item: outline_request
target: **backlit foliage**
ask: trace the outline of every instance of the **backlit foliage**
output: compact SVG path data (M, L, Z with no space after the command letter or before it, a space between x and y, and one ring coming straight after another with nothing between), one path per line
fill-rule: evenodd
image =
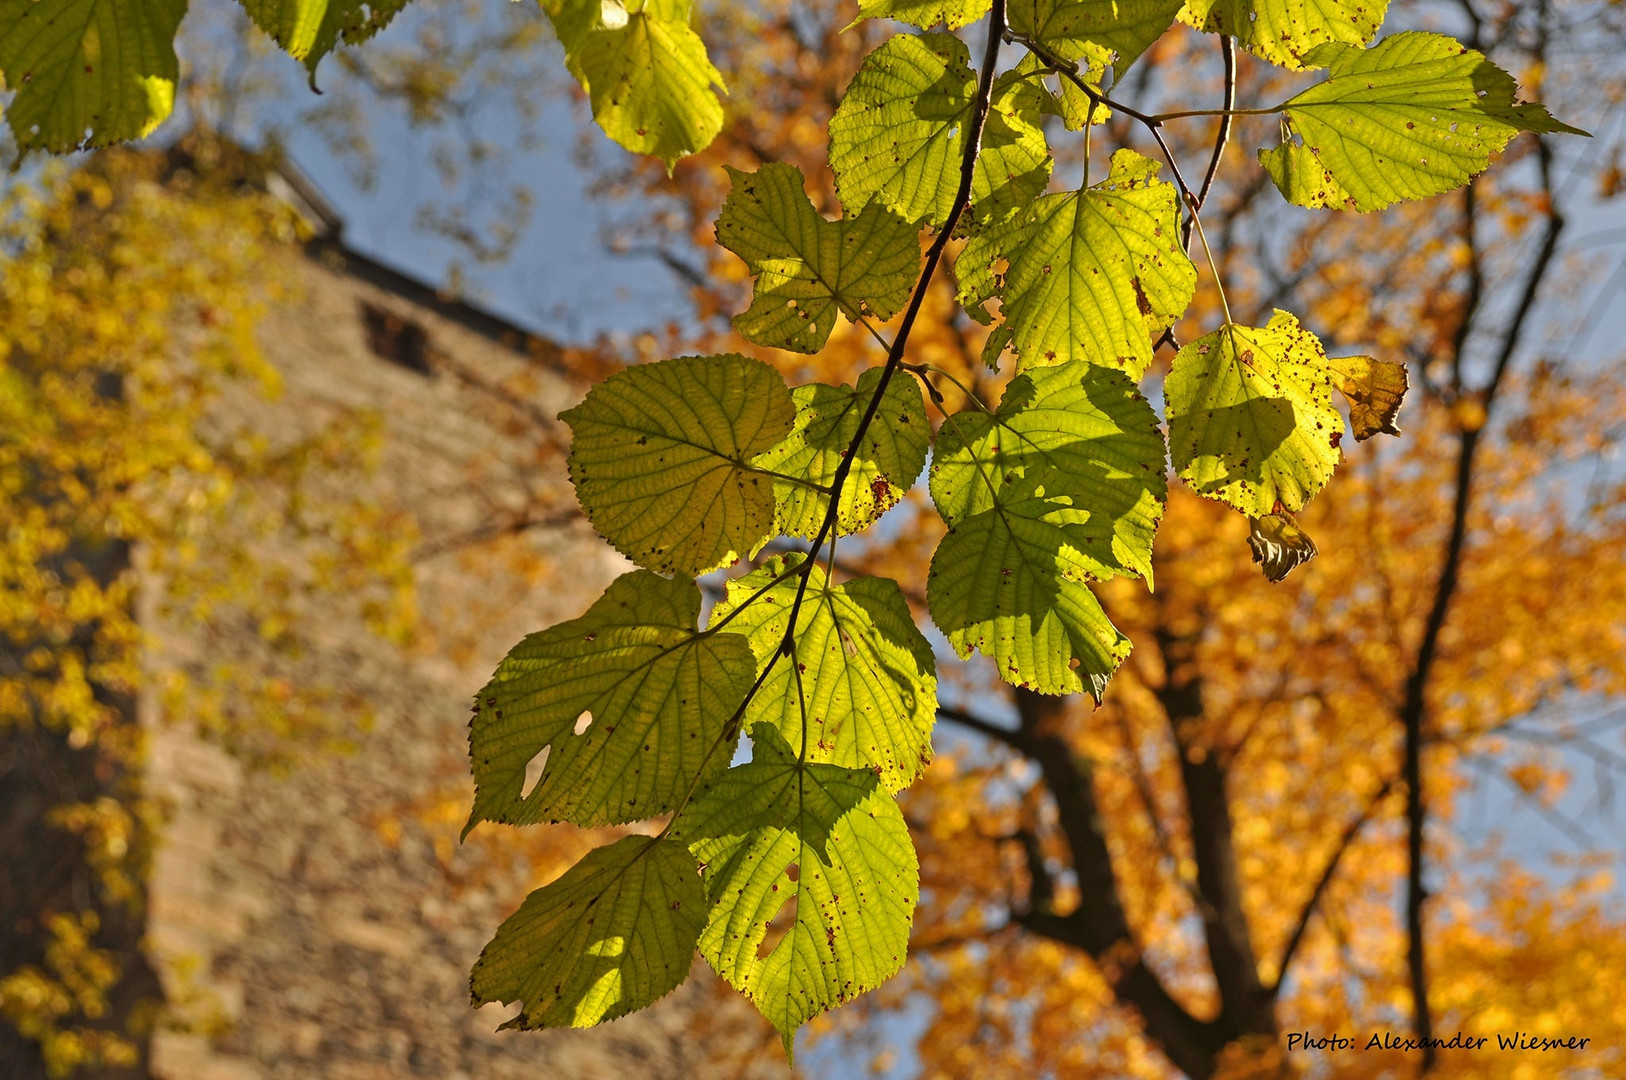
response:
M1431 234L1406 205L1385 225L1307 225L1293 236L1314 273L1302 317L1261 303L1270 293L1205 206L1212 191L1276 191L1298 207L1366 212L1459 190L1520 134L1581 133L1516 98L1514 77L1446 34L1380 32L1384 6L1325 3L872 3L808 65L789 16L777 40L752 33L769 15L741 14L726 47L732 90L758 105L728 133L687 4L545 4L597 121L622 146L652 153L694 214L696 240L716 212L711 282L696 287L707 317L739 299L729 351L640 364L598 383L571 412L570 472L587 519L635 564L584 616L526 638L477 697L470 736L478 821L649 825L589 853L504 922L474 971L476 1001L520 1001L519 1026L587 1026L649 1004L675 986L695 950L769 1018L789 1053L799 1026L898 972L918 902L927 957L907 978L938 1006L919 1052L930 1076L1003 1068L1039 1075L1269 1077L1289 1068L1275 1040L1279 1000L1306 1027L1386 1022L1410 1005L1419 1035L1430 1031L1417 910L1404 957L1387 910L1408 861L1395 857L1392 801L1408 794L1412 873L1422 866L1420 758L1448 767L1466 744L1569 692L1618 690L1619 623L1586 618L1586 604L1617 601L1619 574L1577 588L1560 569L1600 560L1620 540L1614 516L1567 534L1561 514L1486 557L1466 558L1465 537L1525 490L1481 436L1497 396L1517 387L1532 418L1565 381L1507 374L1524 314L1487 379L1463 357L1476 298L1448 325L1437 312L1377 313L1378 238L1423 234L1425 258L1477 260L1472 209L1465 238ZM1194 45L1177 21L1223 38L1226 107L1176 109L1134 76ZM1330 488L1350 433L1397 435L1406 359L1429 387L1405 469L1377 453ZM1523 609L1485 599L1486 616L1446 623L1453 598L1477 593L1561 607L1577 628L1559 644L1505 630ZM1004 746L1009 755L932 760L931 732L915 720L954 692L945 714ZM1529 914L1516 905L1455 917L1431 949L1465 952ZM1234 119L1276 116L1280 136L1237 174L1218 169ZM1511 1007L1446 976L1436 983L1438 1020L1482 1023ZM942 672L903 608L988 665ZM924 493L923 456L899 435L928 399L940 414ZM1015 727L968 713L988 674L1010 688ZM1219 130L1202 183L1187 182L1198 139L1167 134L1184 121ZM1256 100L1234 103L1236 45L1289 74L1253 68ZM728 574L724 600L705 613L699 575ZM925 774L903 797L923 845L918 860L893 792ZM1449 771L1430 799L1445 814L1462 785ZM1551 221L1550 182L1519 223ZM1087 724L1061 695L1083 691L1100 707ZM1339 266L1315 247L1336 238L1355 254ZM1521 150L1550 181L1551 146ZM1091 183L1092 141L1116 151ZM880 41L882 16L918 26ZM1246 546L1279 588L1234 557ZM1492 497L1468 500L1476 467ZM1361 1076L1404 1063L1369 1056ZM825 394L838 421L807 414ZM1614 410L1605 385L1580 392ZM1285 820L1296 843L1268 843Z

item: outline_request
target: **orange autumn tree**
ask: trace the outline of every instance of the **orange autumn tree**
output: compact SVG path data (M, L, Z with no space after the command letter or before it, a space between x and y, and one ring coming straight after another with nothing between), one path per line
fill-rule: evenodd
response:
M899 1008L927 994L930 1024L902 1059L918 1058L922 1076L1271 1076L1313 1065L1315 1075L1410 1076L1426 1060L1437 1075L1520 1076L1521 1056L1364 1049L1367 1033L1531 1032L1593 1039L1575 1064L1608 1071L1626 1040L1626 1015L1602 987L1626 974L1626 925L1609 897L1607 846L1594 834L1577 866L1548 871L1498 862L1460 837L1461 802L1476 777L1552 818L1575 763L1565 745L1616 768L1624 763L1604 702L1626 682L1623 488L1598 465L1620 434L1625 402L1596 352L1570 356L1568 335L1551 340L1564 297L1593 267L1566 254L1565 193L1609 173L1616 148L1556 165L1551 147L1531 141L1467 191L1365 217L1284 212L1265 178L1217 185L1204 216L1233 312L1263 321L1273 306L1292 307L1342 349L1406 360L1417 390L1402 417L1404 438L1366 451L1300 520L1321 543L1317 561L1272 587L1249 562L1246 522L1174 488L1157 546L1157 590L1108 589L1107 612L1137 645L1101 706L1002 689L985 669L959 673L940 717L960 730L905 803L922 857L922 897L906 975L882 994ZM647 344L647 351L742 351L767 358L789 377L849 382L882 353L862 326L840 325L819 355L792 358L735 336L723 320L746 305L748 267L714 243L711 224L729 189L720 163L748 171L769 160L798 163L821 210L837 207L822 155L828 119L870 42L838 6L761 7L707 23L707 39L739 102L714 145L673 169L603 166L600 196L662 195L682 209L622 223L620 250L663 258L691 285L705 336ZM1502 44L1502 60L1586 123L1619 102L1592 96L1602 74L1617 69L1618 16L1598 38L1579 30L1598 4L1498 10L1446 3L1391 16L1464 21L1470 45ZM1164 40L1138 70L1143 83L1274 101L1280 75L1194 34ZM938 282L910 350L991 401L1000 382L980 361L985 331L952 311L953 282ZM942 533L918 491L884 543L842 542L846 571L907 577L928 560ZM1287 1056L1286 1032L1362 1034L1361 1053ZM1166 135L1190 171L1207 163L1218 131L1214 120ZM1121 117L1093 152L1147 138ZM1234 155L1265 138L1244 119L1228 134ZM1214 315L1219 300L1207 281L1197 314ZM965 398L940 381L948 413Z

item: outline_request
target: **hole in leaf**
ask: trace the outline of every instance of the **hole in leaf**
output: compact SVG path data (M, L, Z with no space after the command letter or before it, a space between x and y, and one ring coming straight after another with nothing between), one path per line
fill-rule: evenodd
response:
M767 958L784 938L794 924L797 906L797 890L790 890L790 894L778 910L766 925L764 937L757 947L756 954L757 959L762 960Z
M529 798L543 775L551 750L551 744L542 748L527 764L521 795L522 799Z
M573 728L573 733L578 736L584 734L592 724L594 719L590 711L584 710L579 716L576 721Z

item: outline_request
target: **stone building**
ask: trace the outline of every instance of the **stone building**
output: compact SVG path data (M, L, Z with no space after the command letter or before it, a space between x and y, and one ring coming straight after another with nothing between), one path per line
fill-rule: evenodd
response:
M468 1006L467 971L488 937L550 866L535 859L536 841L493 835L461 847L456 841L470 793L466 762L467 703L506 650L527 632L578 615L625 565L580 519L562 463L567 432L555 418L587 388L562 349L346 247L339 217L295 169L279 165L263 183L296 208L312 230L308 243L288 247L277 270L295 282L294 299L272 309L259 327L259 343L284 380L280 397L225 400L224 414L274 439L289 437L360 409L382 418L381 458L363 493L410 516L417 536L413 564L424 632L404 650L320 609L308 612L316 648L297 661L299 673L365 701L374 719L346 751L312 752L284 770L256 769L164 708L155 690L137 706L150 735L149 788L171 807L150 877L146 947L172 1004L172 1018L152 1038L149 1070L157 1080L476 1080L720 1075L711 1065L737 1032L754 1058L763 1027L745 1010L734 1025L717 1023L716 997L701 978L645 1013L588 1032L496 1032L502 1012ZM200 639L169 627L150 596L142 618L156 627L165 664L204 668L215 655L259 648L251 634ZM596 838L571 835L544 842L567 858Z

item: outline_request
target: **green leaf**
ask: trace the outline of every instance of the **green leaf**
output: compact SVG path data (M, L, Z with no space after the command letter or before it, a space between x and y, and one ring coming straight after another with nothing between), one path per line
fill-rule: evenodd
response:
M1225 502L1253 518L1262 518L1282 508L1295 513L1327 483L1339 459L1343 422L1330 398L1335 377L1319 341L1288 312L1278 310L1266 328L1256 329L1230 324L1181 348L1165 382L1166 411L1170 426L1170 447L1175 469L1199 494Z
M1371 40L1384 20L1389 0L1189 0L1180 15L1181 20L1199 30L1234 37L1245 48L1269 62L1294 70L1317 66L1306 56L1318 46L1331 42L1361 47Z
M841 200L850 213L877 200L912 222L940 225L946 220L959 184L966 136L972 116L977 82L965 44L951 34L899 35L894 36L866 57L830 121L830 160ZM1052 164L1041 126L1044 89L1034 80L1012 71L996 80L972 185L973 221L981 223L1001 220L1045 190Z
M15 92L5 115L20 148L62 153L144 137L171 113L179 67L172 42L187 5L181 0L0 0L0 69L7 88Z
M541 0L566 54L567 66L587 92L595 120L610 138L632 152L656 155L670 168L677 159L707 146L722 127L723 106L711 87L726 88L722 76L709 60L703 40L690 25L691 0Z
M842 492L836 525L839 533L850 534L867 527L901 499L923 469L931 434L920 389L911 377L898 372L890 381L862 445L857 450ZM881 377L881 368L872 368L861 374L857 387L806 384L791 391L797 410L791 433L785 440L756 459L757 467L829 488ZM777 533L815 539L829 507L829 495L806 485L776 479Z
M962 658L975 648L990 657L1004 680L1047 694L1090 691L1099 699L1105 683L1129 650L1129 641L1114 628L1086 583L1124 573L1151 577L1151 547L1166 491L1164 445L1155 414L1127 376L1117 371L1079 362L1027 372L1011 382L994 417L971 411L952 416L939 431L931 478L932 496L950 528L932 561L927 599L932 618Z
M1518 131L1587 134L1553 119L1540 104L1514 104L1516 84L1509 74L1447 36L1409 31L1394 35L1367 50L1336 44L1324 45L1305 57L1306 64L1329 67L1329 78L1293 97L1284 107L1285 117L1324 173L1358 211L1375 211L1405 199L1422 198L1459 188L1485 167ZM1301 152L1279 149L1260 154L1284 196L1304 206L1327 206L1345 201L1310 169Z
M1314 209L1342 209L1355 207L1353 197L1322 165L1311 148L1298 142L1290 140L1272 149L1258 151L1259 160L1278 189L1289 202L1299 206Z
M683 842L635 835L591 851L556 881L531 893L517 911L504 921L472 969L470 987L475 1004L520 1001L524 1010L504 1028L587 1027L648 1006L675 988L686 978L708 908L696 861Z
M682 817L678 827L702 865L707 894L715 907L698 943L703 957L734 987L747 995L780 1033L788 1056L792 1052L795 1032L807 1020L881 984L903 967L918 888L918 863L900 810L870 770L800 762L792 748L772 725L752 728L753 760L724 772ZM769 931L780 936L769 948Z
M744 713L747 725L769 722L788 740L800 747L806 722L808 761L874 770L887 790L898 791L916 779L931 756L931 736L937 706L935 664L930 646L919 630L895 581L864 576L835 586L815 564L796 627L794 663L777 662ZM729 631L747 635L760 672L780 646L800 581L796 574L768 587L773 580L801 563L802 555L779 556L744 578L729 582L727 597L714 611L713 625L737 609L740 613L726 624Z
M240 0L251 19L293 57L303 61L313 76L320 61L342 40L348 44L356 44L369 38L387 26L410 0L264 0Z
M985 322L989 317L980 307L998 296L1023 369L1081 359L1120 367L1138 378L1151 363L1153 339L1183 315L1195 292L1196 271L1180 244L1175 186L1156 179L1158 164L1131 150L1118 150L1106 179L1084 191L1046 195L1009 223L979 232L967 244L956 263L961 304Z
M734 353L708 357L685 357L628 368L596 385L581 404L560 415L574 431L568 467L585 514L596 529L629 559L656 572L704 573L757 548L770 534L774 518L773 480L749 464L754 456L772 447L789 433L796 408L781 378L764 363Z
M648 818L674 809L696 780L726 766L730 755L722 734L751 685L756 668L749 644L741 634L698 632L701 593L690 579L669 580L645 570L620 576L582 617L528 636L510 652L477 697L469 744L477 791L466 832L481 820L517 824L564 820L583 826L621 823ZM540 778L526 793L527 768L546 751Z
M1171 26L1186 0L1011 0L1008 16L1012 30L1034 39L1067 60L1089 59L1092 64L1113 66L1115 77L1121 77L1137 58Z
M990 9L990 0L859 0L859 15L848 28L868 18L891 18L926 30L941 23L951 30L957 30L981 19Z
M805 193L800 169L781 163L766 163L754 175L728 167L732 188L716 224L717 241L743 259L757 279L751 307L733 320L738 332L758 344L806 353L817 352L829 338L838 310L855 322L866 312L887 320L907 303L921 265L917 229L881 206L867 207L855 217L829 222L819 215Z

